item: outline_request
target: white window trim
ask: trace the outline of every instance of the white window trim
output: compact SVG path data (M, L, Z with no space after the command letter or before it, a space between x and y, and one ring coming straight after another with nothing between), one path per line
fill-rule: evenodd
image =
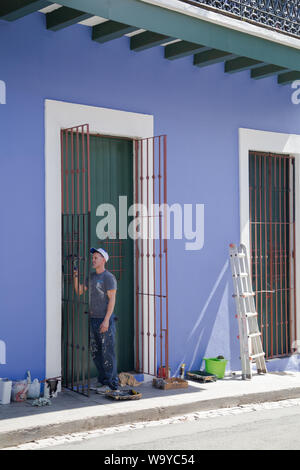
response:
M89 124L91 133L97 133L114 136L138 139L154 136L154 116L102 108L50 100L45 100L45 196L46 234L45 238L46 248L46 362L45 366L47 378L61 376L61 153L60 132L61 128L68 128L84 124Z
M295 203L296 225L296 306L297 338L300 339L300 250L300 155L300 135L269 132L239 128L239 173L240 195L240 239L241 243L245 244L249 253L250 244L249 201L249 151L255 151L290 154L295 157ZM298 345L298 354L300 350Z

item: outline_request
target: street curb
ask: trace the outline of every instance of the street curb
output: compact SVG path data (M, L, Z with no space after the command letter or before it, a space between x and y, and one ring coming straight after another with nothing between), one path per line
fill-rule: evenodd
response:
M254 393L231 397L218 398L210 400L200 400L190 403L173 405L166 407L157 406L152 408L135 411L121 412L115 415L109 414L100 416L88 417L70 421L60 422L53 424L41 425L4 432L0 432L0 449L4 449L8 447L12 447L38 440L70 434L90 431L144 421L155 421L195 412L214 410L224 408L229 408L243 405L286 400L300 397L300 387L292 388L274 391Z

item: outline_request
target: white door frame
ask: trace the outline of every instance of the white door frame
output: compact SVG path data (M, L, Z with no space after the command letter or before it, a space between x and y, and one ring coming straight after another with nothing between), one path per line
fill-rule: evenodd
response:
M152 115L147 115L71 103L49 100L45 100L45 209L46 225L45 229L46 257L46 360L45 369L47 378L61 376L61 248L61 154L60 131L64 128L68 128L84 124L89 124L90 132L119 137L126 137L134 139L143 139L154 135L154 119Z
M296 250L296 328L298 341L300 338L300 257L299 251L300 247L300 135L279 133L240 128L239 131L239 174L240 196L240 241L245 244L249 253L250 253L249 192L249 151L268 152L282 154L289 154L295 157L295 196ZM297 352L300 352L299 342L297 345ZM292 331L295 331L293 326Z

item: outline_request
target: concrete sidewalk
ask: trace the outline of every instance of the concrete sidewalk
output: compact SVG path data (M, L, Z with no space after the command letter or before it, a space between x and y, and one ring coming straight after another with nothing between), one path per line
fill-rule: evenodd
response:
M56 399L52 399L52 405L40 408L33 407L30 401L0 406L0 448L10 447L40 439L53 437L71 433L81 432L142 421L158 420L188 413L269 401L276 401L300 397L300 372L281 372L264 375L254 375L252 381L243 381L240 376L226 378L213 383L201 384L189 381L189 388L173 391L166 391L155 389L150 381L136 388L143 396L141 400L134 401L114 402L92 391L90 399L69 391L63 390Z

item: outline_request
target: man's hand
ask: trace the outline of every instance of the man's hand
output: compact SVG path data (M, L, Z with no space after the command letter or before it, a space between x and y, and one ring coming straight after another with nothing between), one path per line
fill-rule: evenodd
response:
M108 331L109 327L109 320L104 319L100 326L100 333L106 333Z
M78 275L78 271L79 270L75 269L73 271L73 277L74 287L76 294L80 296L89 289L88 288L88 287L84 285L80 284Z
M110 319L113 313L114 308L116 299L116 290L108 290L107 293L107 295L109 299L106 316L100 326L100 333L104 333L108 331Z

